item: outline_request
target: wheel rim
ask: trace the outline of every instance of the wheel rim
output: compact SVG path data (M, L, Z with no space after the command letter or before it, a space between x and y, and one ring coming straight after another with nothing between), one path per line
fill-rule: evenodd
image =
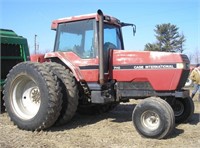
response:
M174 105L173 106L174 114L175 116L179 116L183 114L184 112L184 106L182 102L178 100L176 100Z
M142 114L141 119L141 121L142 125L152 131L157 129L159 127L160 123L160 118L158 114L152 111L146 111Z
M33 118L38 112L40 107L41 101L40 92L39 88L36 84L31 78L26 75L22 75L18 77L13 81L11 89L11 95L10 97L11 101L11 105L13 109L13 110L17 116L24 120L27 120Z

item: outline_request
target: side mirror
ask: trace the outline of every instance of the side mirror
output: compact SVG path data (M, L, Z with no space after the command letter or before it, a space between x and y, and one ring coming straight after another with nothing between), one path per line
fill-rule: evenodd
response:
M135 36L136 32L136 25L135 24L131 24L122 22L121 25L121 27L128 26L132 26L133 28L133 36Z
M133 24L132 28L133 26L133 36L135 36L136 32L136 25Z

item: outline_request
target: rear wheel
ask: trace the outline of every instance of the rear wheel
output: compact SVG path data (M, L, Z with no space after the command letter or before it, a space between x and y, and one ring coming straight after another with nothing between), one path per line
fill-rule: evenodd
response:
M59 81L60 81L61 91L63 95L62 100L63 100L62 107L59 118L58 119L55 124L58 125L62 125L67 123L68 122L69 122L76 112L78 104L78 90L76 81L71 72L63 66L57 63L52 62L48 62L43 64L53 73L57 76Z
M61 108L61 103L60 98L61 94L59 90L59 86L55 77L47 70L45 68L42 64L29 62L25 62L17 65L10 71L7 77L6 82L4 88L4 98L6 109L12 121L20 128L26 130L40 130L45 129L53 125L57 119L59 115Z
M4 112L5 112L5 108L4 101L2 98L3 98L3 94L2 90L0 90L1 92L0 104L1 104L0 110L0 114Z
M170 134L175 125L174 124L174 115L172 110L169 104L165 101L159 98L157 98L152 97L144 100L136 106L133 112L132 119L134 125L139 134L145 137L150 138L155 138L160 139L164 138Z

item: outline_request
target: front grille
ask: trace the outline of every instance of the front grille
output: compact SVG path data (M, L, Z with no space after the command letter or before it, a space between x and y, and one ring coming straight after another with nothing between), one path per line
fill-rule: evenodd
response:
M184 86L186 82L190 72L190 67L189 69L190 62L188 57L186 56L188 55L182 54L181 53L181 57L184 64L185 62L186 66L185 69L183 69L180 80L179 79L179 83L177 87L177 90L181 90Z
M186 56L188 55L182 54L181 53L181 57L184 63L190 63L190 61L188 57Z
M181 90L184 86L186 82L190 72L190 70L183 70L181 76L179 83L177 87L177 90Z

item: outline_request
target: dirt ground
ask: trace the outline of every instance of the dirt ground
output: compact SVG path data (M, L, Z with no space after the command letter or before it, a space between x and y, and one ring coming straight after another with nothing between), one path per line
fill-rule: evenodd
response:
M77 114L68 125L61 127L52 127L47 131L35 132L31 132L20 130L10 122L7 113L0 114L0 148L63 148L74 148L78 147L83 148L119 148L152 147L163 147L170 148L168 147L176 148L180 147L191 148L195 148L200 147L200 102L198 102L196 97L194 101L195 105L195 113L189 123L185 124L176 125L175 129L171 136L166 139L160 140L142 138L136 131L133 126L131 119L132 111L135 105L139 101L132 100L128 103L123 103L119 105L112 111L108 113L103 114L96 116L89 116L81 115Z

